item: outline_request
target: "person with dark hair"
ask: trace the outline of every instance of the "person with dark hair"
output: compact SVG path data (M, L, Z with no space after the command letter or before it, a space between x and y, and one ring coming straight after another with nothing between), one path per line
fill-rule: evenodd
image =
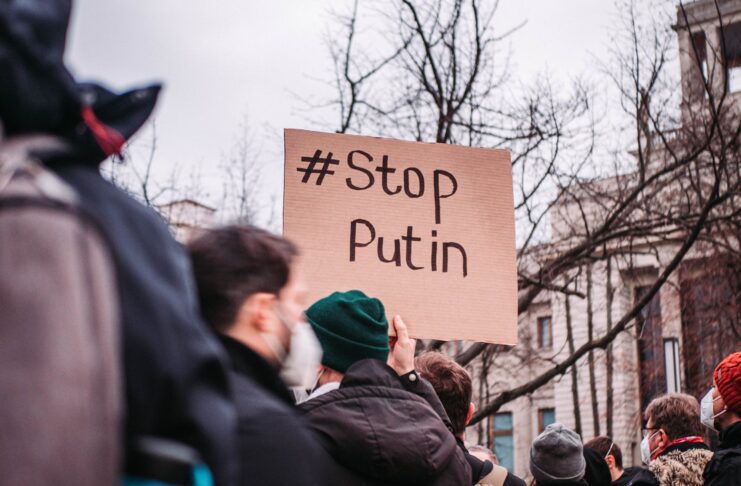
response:
M410 339L406 326L398 315L393 320L395 335L389 343L387 314L381 301L355 289L347 292L336 292L318 301L306 310L306 317L315 331L323 349L322 363L315 388L307 400L300 404L308 422L322 440L322 445L334 459L338 473L343 475L334 484L345 486L394 484L436 486L465 486L471 483L471 470L451 431L452 427L444 409L431 386L414 369L415 340Z
M63 341L46 332L34 333L37 349L25 349L24 358L33 366L50 362L40 356L55 354L89 367L84 379L95 376L98 401L82 412L92 421L99 421L100 409L112 406L123 413L121 417L108 416L95 433L112 438L120 429L123 441L114 448L101 439L98 451L81 462L66 459L78 452L87 454L89 443L76 442L76 420L45 420L45 413L62 396L65 409L88 395L79 392L79 378L66 373L67 366L48 366L47 378L76 385L63 394L55 394L52 388L35 389L33 407L44 407L38 414L29 407L20 411L35 422L71 432L60 439L66 447L50 457L42 447L35 449L31 440L46 440L29 427L23 449L29 444L31 460L62 464L63 481L51 479L17 456L3 454L2 471L37 473L33 479L39 484L111 484L107 481L79 479L78 472L106 468L116 474L136 461L139 474L152 451L172 448L149 446L157 441L176 442L178 450L190 449L188 455L201 472L204 460L218 485L234 484L236 468L236 414L229 392L223 352L199 316L188 259L160 216L102 177L99 165L108 157L120 155L128 139L144 124L154 109L161 86L153 85L117 94L98 84L77 82L64 64L65 43L72 4L70 0L3 0L0 13L0 138L6 147L15 144L32 163L34 176L45 171L42 187L66 187L64 202L44 206L60 214L73 210L88 232L95 232L112 264L111 287L103 279L86 277L100 270L100 258L92 258L86 244L93 241L81 232L68 231L68 238L59 237L52 231L39 234L53 251L35 254L35 272L23 276L45 282L31 288L49 309L60 309L68 315L47 314L48 324L69 334ZM75 313L100 327L84 331L64 326ZM80 310L80 303L97 292L113 291L113 299L93 299ZM3 443L20 453L22 444L8 437L8 429L3 427ZM102 398L102 392L112 389L123 394L120 404ZM42 314L39 308L30 308L19 316L29 323ZM111 352L110 327L103 326L110 317L115 323L114 336L121 337ZM43 293L50 281L67 288ZM81 284L54 272L58 269L83 280ZM64 348L73 335L86 344ZM108 362L118 352L121 358L113 369ZM45 400L47 392L55 395L55 401ZM2 373L13 373L13 369L3 366ZM30 241L27 249L40 248ZM3 386L0 395L12 392ZM64 243L73 239L75 249ZM44 330L44 322L34 329Z
M303 311L308 289L296 266L297 249L292 243L281 237L251 226L229 226L206 231L188 244L197 286L201 310L206 320L217 333L231 360L230 378L237 407L239 430L240 484L255 486L299 484L308 485L333 484L329 477L331 460L323 451L316 438L295 409L292 395L286 385L309 387L318 369L321 350L312 330L303 320Z
M651 400L644 413L645 424L641 446L641 453L644 463L648 464L648 468L639 472L630 483L631 485L668 486L679 484L690 486L699 486L703 484L703 471L712 455L701 436L704 433L699 414L699 404L695 398L686 394L674 393L660 396Z
M610 472L613 486L626 486L642 468L634 467L623 468L623 461L622 452L618 444L614 442L611 438L604 436L598 436L585 443L583 447L592 449L596 451L603 457L607 464Z
M415 367L420 376L430 382L450 419L457 442L464 452L471 468L472 474L472 484L487 485L516 485L525 486L523 481L492 461L483 461L473 455L466 449L463 441L466 427L474 412L474 405L471 401L472 395L472 381L468 372L448 356L438 352L427 352L415 357Z
M587 486L585 479L586 465L581 439L578 434L559 423L554 423L545 427L544 431L534 440L530 450L530 470L534 480L534 485L539 486L557 485L562 486Z
M700 413L702 423L707 427L720 432L720 443L711 460L707 465L704 474L705 486L741 486L741 352L737 352L728 356L717 365L713 373L713 388L702 398Z

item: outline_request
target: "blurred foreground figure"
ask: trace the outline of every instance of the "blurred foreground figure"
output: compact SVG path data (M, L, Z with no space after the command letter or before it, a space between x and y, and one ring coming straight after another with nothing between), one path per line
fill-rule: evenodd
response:
M159 91L158 85L117 95L98 85L76 83L64 66L63 57L71 2L62 0L13 0L0 3L0 119L3 125L0 188L0 310L0 468L3 484L52 484L99 485L115 483L123 465L120 448L138 475L164 473L177 460L206 461L218 484L232 484L235 475L236 417L230 398L220 347L199 319L189 260L158 216L100 177L99 164L107 157L120 152L125 142L149 118ZM164 439L194 450L194 454L173 452L177 447L160 447L155 440ZM166 451L164 461L148 460L151 451Z
M231 361L230 377L237 407L239 426L239 465L241 486L282 486L296 483L306 486L341 485L328 476L332 462L295 408L292 394L286 385L309 388L314 381L321 356L321 349L310 327L302 319L308 288L295 265L297 250L293 244L281 237L250 226L230 226L206 231L188 244L204 317L217 333Z

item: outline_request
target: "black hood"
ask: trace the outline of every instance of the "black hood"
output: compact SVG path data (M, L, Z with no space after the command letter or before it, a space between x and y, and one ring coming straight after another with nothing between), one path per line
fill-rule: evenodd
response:
M72 148L69 154L81 162L97 164L110 155L120 152L123 145L143 124L150 115L155 105L160 86L154 85L120 94L115 94L101 85L76 82L63 61L72 0L0 0L0 7L0 79L0 118L3 132L9 136L36 133L52 134L64 138Z
M340 388L305 402L301 406L311 427L321 436L330 454L341 464L362 476L386 483L403 484L428 484L449 466L456 454L457 447L456 440L435 412L425 400L403 389L395 372L384 363L377 360L367 359L356 363L348 369Z
M603 456L593 449L584 446L583 450L583 454L586 462L585 479L589 486L610 486L612 481L609 467Z

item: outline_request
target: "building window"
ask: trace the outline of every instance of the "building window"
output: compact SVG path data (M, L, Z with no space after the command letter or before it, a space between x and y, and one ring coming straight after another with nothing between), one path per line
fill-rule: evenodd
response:
M636 321L638 336L638 350L640 369L640 380L641 410L645 408L654 397L666 392L665 362L660 297L658 291L646 306L642 308ZM635 292L635 302L640 301L649 291L651 287L636 287Z
M544 409L538 409L538 433L542 433L547 426L551 424L555 423L555 409L551 408Z
M551 316L544 316L537 319L538 337L538 347L547 349L552 347L553 338L552 329L552 320Z
M725 63L725 69L727 85L729 92L737 92L741 91L741 21L733 24L728 25L723 28L723 55Z
M679 361L679 342L677 338L664 339L665 373L667 383L667 393L677 393L681 392L680 366Z
M514 471L513 423L512 413L507 412L505 413L499 413L495 414L491 423L493 425L491 433L492 439L492 449L499 461L500 465L504 467L510 472Z
M704 84L708 77L707 48L706 36L704 31L699 31L692 34L691 37L693 47L690 53L690 66L692 66L688 74L691 84L691 95L697 100L707 97ZM700 67L699 72L697 68L698 62Z

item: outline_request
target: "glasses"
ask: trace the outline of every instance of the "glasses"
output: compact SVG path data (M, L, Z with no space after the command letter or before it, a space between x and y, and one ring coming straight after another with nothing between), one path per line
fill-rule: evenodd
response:
M660 430L660 427L643 427L642 430L642 436L644 437L648 436L651 432L652 431Z

